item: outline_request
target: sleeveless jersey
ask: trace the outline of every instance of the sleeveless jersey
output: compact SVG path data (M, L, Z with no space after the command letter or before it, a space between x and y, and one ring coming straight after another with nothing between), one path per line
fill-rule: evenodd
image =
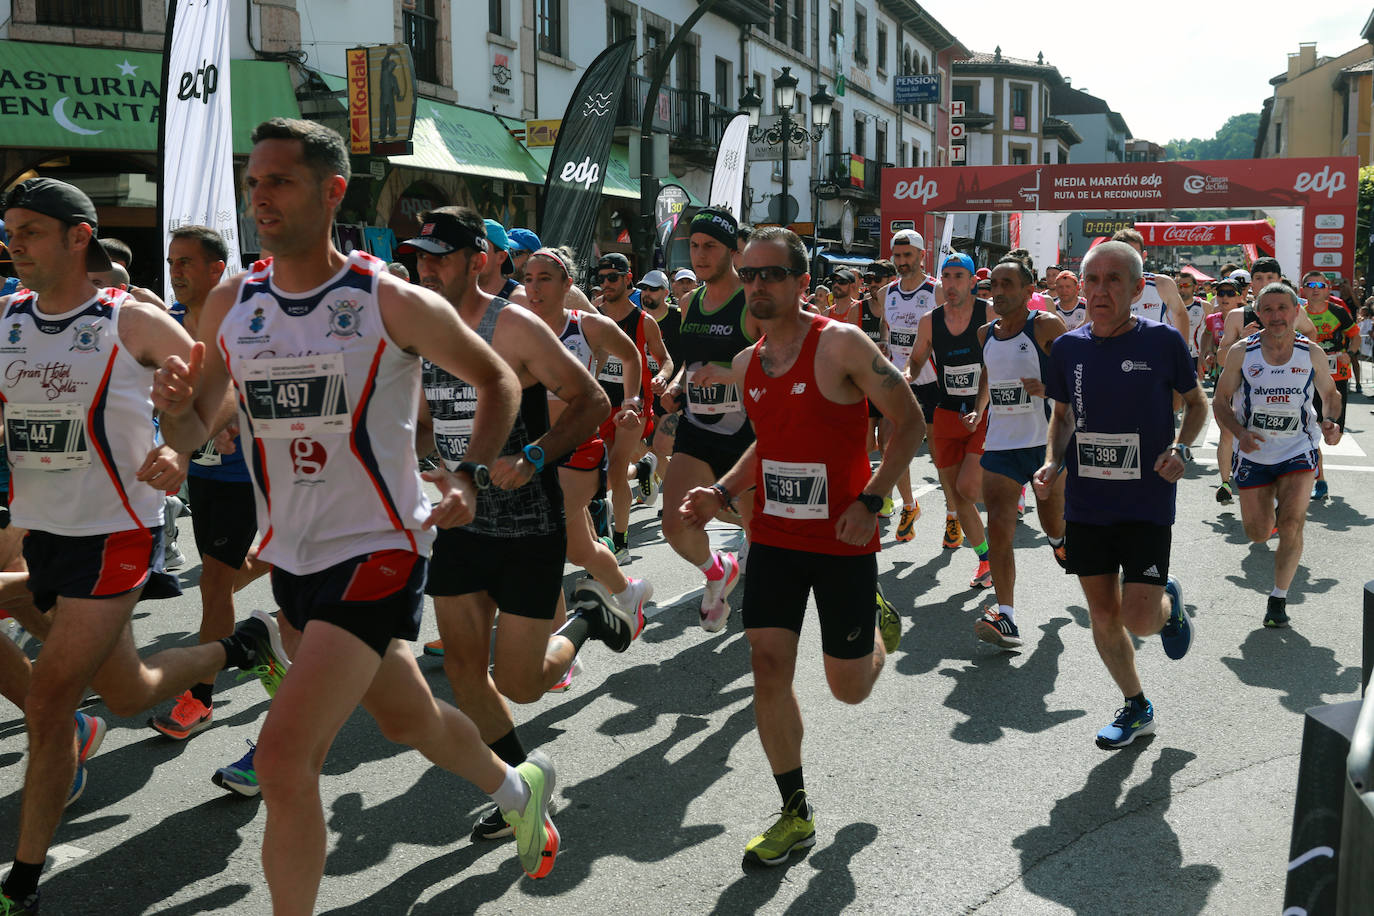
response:
M223 454L215 446L215 441L211 439L193 452L188 470L190 476L227 482L248 482L250 478L244 456L241 436L235 435L233 442L235 449L231 454ZM180 324L185 325L186 307L177 302L168 313Z
M1347 350L1351 336L1358 335L1358 330L1353 320L1344 308L1329 304L1327 308L1320 312L1307 311L1308 316L1312 321L1317 334L1313 339L1327 355L1329 367L1334 380L1339 381L1349 379L1351 375L1350 368L1337 365L1336 355Z
M680 358L678 345L681 322L681 312L677 306L669 304L663 318L654 319L659 327L665 350L673 361L675 367L680 365ZM657 374L662 367L658 363L651 354L646 353L646 361L651 374Z
M1319 428L1313 398L1315 387L1313 378L1311 342L1301 334L1297 335L1290 359L1280 366L1273 366L1264 359L1259 333L1243 340L1245 351L1241 374L1242 385L1237 396L1237 419L1248 429L1265 437L1255 452L1239 453L1245 460L1261 464L1277 464L1319 446Z
M420 358L399 348L386 332L376 293L385 262L355 249L341 270L322 285L305 293L284 293L272 284L272 260L259 261L241 279L237 300L220 325L218 343L237 393L241 433L250 444L249 468L255 487L261 558L296 575L312 574L356 556L389 548L428 555L435 533L421 528L430 511L414 455L414 423L420 395Z
M861 328L874 344L881 347L884 343L882 332L882 316L874 313L869 306L870 302L865 302L861 315ZM882 306L881 302L874 305Z
M1072 330L1083 325L1087 321L1086 308L1086 300L1080 296L1070 309L1066 311L1060 301L1056 299L1056 307L1055 312L1065 324L1068 330Z
M946 311L944 306L937 307L932 313L932 359L939 388L938 407L964 414L972 411L975 407L982 369L982 354L976 331L985 323L979 319L986 314L987 300L975 299L967 329L957 335L951 334L944 321Z
M576 310L570 310L563 329L559 335L560 341L591 374L595 377L597 363L594 350L583 334L581 324L583 313ZM546 396L546 400L561 400L550 390Z
M756 432L756 484L751 538L754 542L787 549L834 555L864 555L881 549L878 532L864 545L842 544L835 536L835 524L872 478L865 446L868 409L863 397L853 404L837 404L821 394L816 378L816 353L821 331L832 320L814 315L794 365L779 378L768 377L756 356L751 356L746 372L747 412Z
M1145 287L1131 304L1131 314L1137 318L1144 317L1157 322L1169 324L1163 299L1156 286L1155 275L1148 273L1144 273Z
M1047 444L1050 404L1046 398L1028 394L1020 379L1027 378L1046 379L1049 368L1049 357L1036 341L1035 329L1037 312L1032 311L1021 331L1008 339L1000 339L995 335L1000 319L987 333L983 349L983 361L987 374L990 396L985 447L987 451L1042 447Z
M158 527L163 523L163 493L134 478L154 443L152 387L154 369L142 365L128 352L119 334L119 318L128 294L108 287L78 307L56 316L38 311L38 294L25 289L12 296L4 313L4 335L0 340L4 369L0 383L8 461L11 469L10 506L13 525L75 538Z
M564 529L563 502L556 463L547 462L543 471L519 488L508 490L495 486L478 492L475 517L464 529L485 536L508 538L554 534ZM433 423L435 445L448 470L453 471L466 455L477 406L477 394L474 387L425 359L422 363L423 389ZM542 436L549 429L548 408L544 385L536 382L522 390L519 409L501 455L519 455L525 446ZM511 303L499 297L493 299L475 331L490 345L501 311Z
M501 289L498 294L498 298L507 299L517 289L522 285L511 276L507 276L504 281Z
M625 319L612 319L636 346L640 354L641 370L641 390L638 394L647 406L651 396L648 383L651 376L644 326L646 317L640 306L632 306ZM609 354L600 366L596 376L601 387L606 393L614 410L618 410L629 394L624 389L624 366L619 358Z
M902 290L900 280L892 283L887 294L884 310L889 329L889 346L890 358L897 370L905 370L916 342L919 319L936 308L934 279L928 276L917 288L909 293ZM918 371L913 373L915 384L927 384L936 380L935 369L930 361Z
M734 384L699 385L694 383L695 374L710 363L729 369L735 355L753 343L745 329L746 304L742 287L728 302L714 312L707 313L703 306L707 289L704 284L687 297L683 310L679 344L686 372L684 388L686 421L703 430L724 436L739 435L746 442L752 439L739 387Z
M1189 330L1187 341L1191 355L1195 358L1199 355L1200 339L1207 304L1205 300L1196 296L1187 304L1185 309L1188 316Z

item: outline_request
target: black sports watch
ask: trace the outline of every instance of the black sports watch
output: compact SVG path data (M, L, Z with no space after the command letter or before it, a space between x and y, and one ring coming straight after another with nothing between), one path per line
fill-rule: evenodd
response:
M885 502L884 497L874 494L861 493L856 497L856 501L863 505L870 513L877 514L880 512Z
M531 443L525 446L522 450L522 454L525 460L531 464L534 468L536 473L540 473L544 470L545 460L545 453L541 446Z
M464 461L457 465L455 472L464 472L468 473L477 491L486 491L491 485L490 471L486 465L468 461Z

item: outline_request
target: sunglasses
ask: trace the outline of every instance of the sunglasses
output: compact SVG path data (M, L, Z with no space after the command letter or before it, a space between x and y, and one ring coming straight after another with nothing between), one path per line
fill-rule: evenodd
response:
M1226 289L1217 289L1214 295L1228 297L1239 295L1238 291Z
M1323 281L1309 281L1304 284L1305 287L1311 289L1329 289L1331 285Z
M607 273L598 273L596 276L596 280L603 283L608 282L613 282L618 280L624 276L624 274L619 272L609 272Z
M758 268L750 267L742 267L737 271L743 283L750 283L756 278L760 278L769 283L779 282L790 276L800 276L804 271L781 266L767 266Z

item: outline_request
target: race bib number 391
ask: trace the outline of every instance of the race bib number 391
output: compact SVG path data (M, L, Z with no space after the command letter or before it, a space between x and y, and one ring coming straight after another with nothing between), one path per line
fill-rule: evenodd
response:
M351 419L347 402L342 353L295 358L265 358L246 361L243 365L243 390L248 412L253 419L254 433L261 438L291 438L332 434L345 434L351 431Z
M761 466L765 491L764 513L785 518L810 519L825 519L829 517L826 469L824 463L796 463L761 459Z

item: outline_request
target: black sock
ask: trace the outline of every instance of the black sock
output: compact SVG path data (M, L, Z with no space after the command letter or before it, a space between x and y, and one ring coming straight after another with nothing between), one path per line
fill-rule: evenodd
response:
M613 541L617 551L628 548L628 531L615 531L613 534Z
M1138 707L1144 707L1147 703L1145 696L1142 692L1134 696L1125 698L1127 703Z
M245 669L253 667L255 662L255 650L236 632L230 636L217 640L226 652L226 660L224 669L235 668Z
M3 891L13 902L21 902L37 890L38 880L44 863L31 864L15 859L11 870L3 883Z
M504 762L513 767L525 762L527 755L513 727L508 733L488 744L489 748Z
M809 817L809 806L806 802L802 767L780 774L773 774L782 797L784 810L794 801L794 797L798 792L802 793L800 800L800 806L795 812L804 819Z
M214 684L197 683L190 688L190 692L193 697L208 708L212 706L214 688Z
M579 651L590 635L591 622L580 612L575 612L569 616L564 626L557 631L555 635L561 636L569 640L573 645L575 651Z

